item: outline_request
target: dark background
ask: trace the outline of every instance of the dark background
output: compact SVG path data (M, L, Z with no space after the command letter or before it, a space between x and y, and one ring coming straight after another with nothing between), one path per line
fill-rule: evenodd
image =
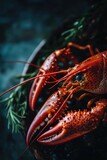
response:
M84 14L89 8L93 2L90 0L74 0L76 1L70 0L28 0L1 0L0 3L0 60L22 60L27 61L27 60L37 46L41 41L41 40L46 39L51 35L52 31L62 24L65 20L72 16L76 16ZM5 106L0 103L0 160L16 160L23 152L26 147L25 141L21 134L12 134L10 130L7 129L7 123L5 115ZM11 64L5 63L0 65L0 91L1 93L10 87L17 83L15 77L16 75L20 75L23 69L24 65L22 64ZM32 156L28 150L22 159L30 160L34 158Z

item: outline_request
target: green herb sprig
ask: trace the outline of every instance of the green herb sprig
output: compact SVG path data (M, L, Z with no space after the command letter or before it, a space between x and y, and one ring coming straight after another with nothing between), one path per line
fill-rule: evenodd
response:
M10 129L11 127L12 133L14 132L16 133L19 132L22 128L23 130L23 121L26 117L27 100L27 97L24 95L26 95L25 90L22 90L22 86L20 86L16 88L10 95L10 96L2 101L0 102L5 102L6 108L6 117L8 121L7 120L8 125L8 129Z
M105 0L101 0L103 1L100 1L96 3L95 3L92 5L91 6L87 11L86 13L81 16L76 18L75 16L76 22L75 20L73 24L71 24L71 25L68 29L64 31L61 35L64 39L64 44L68 44L67 43L76 39L78 39L78 37L82 37L79 39L83 39L85 35L86 36L88 36L84 34L86 34L85 31L85 29L87 33L87 27L88 29L90 25L91 27L91 23L93 26L93 22L97 25L99 25L101 19L104 11L105 10L107 9L107 1Z
M78 34L78 33L82 32L82 31L84 28L85 17L81 17L83 18L80 18L76 21L74 22L71 28L63 32L62 35L63 36L65 37L65 41L69 41L69 39L73 39L71 40L75 39Z

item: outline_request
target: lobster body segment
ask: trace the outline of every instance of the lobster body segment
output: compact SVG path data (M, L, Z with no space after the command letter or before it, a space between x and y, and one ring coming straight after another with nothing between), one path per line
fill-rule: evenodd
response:
M41 75L38 79L38 75L33 84L30 94L30 104L32 109L34 109L34 106L42 88L46 82L51 76L53 79L52 73L54 73L54 68L58 74L59 67L57 63L59 58L65 63L69 58L73 61L74 67L67 69L65 74L59 79L57 81L54 74L54 81L57 83L63 82L61 87L58 87L56 92L51 95L44 104L43 106L37 114L32 122L28 131L26 141L28 145L30 143L35 132L40 131L36 138L38 142L48 145L55 145L66 142L73 139L83 135L97 128L100 122L105 120L105 115L107 115L107 100L103 95L107 94L107 51L102 52L95 55L93 55L93 51L89 45L85 46L85 47L70 43L67 48L62 49L54 52L49 56L43 64L38 74ZM76 59L71 52L70 47L73 46L81 50L89 49L91 57L87 59L80 63ZM78 110L75 109L71 110L70 108L74 108L76 104L84 99L87 95L90 96L90 100L86 102L85 106L83 106L82 110L78 109ZM77 103L69 107L68 102L71 101L71 105L74 99ZM49 73L50 73L48 77L44 75ZM59 73L60 75L60 70ZM41 128L42 125L42 130Z

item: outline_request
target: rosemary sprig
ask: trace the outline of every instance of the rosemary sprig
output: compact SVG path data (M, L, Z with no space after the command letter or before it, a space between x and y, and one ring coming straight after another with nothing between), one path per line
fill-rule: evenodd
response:
M0 101L1 103L5 103L6 107L6 117L8 121L7 120L8 125L8 129L11 129L13 134L14 131L15 133L20 132L21 129L24 129L24 120L26 117L27 100L27 93L26 88L22 86L20 86L13 90L9 97L4 99ZM19 79L24 78L22 79L27 79L35 76L37 72L37 69L35 72L29 73L25 75L18 76L15 78Z
M75 22L74 20L74 22L68 29L64 31L61 35L63 37L66 44L70 41L72 41L76 39L78 39L79 36L80 39L84 38L85 34L86 34L85 31L85 29L87 33L90 25L91 27L91 24L93 24L93 20L95 21L94 23L97 24L99 24L104 11L105 10L107 9L107 1L105 0L101 0L103 1L99 1L98 3L95 3L92 5L91 6L88 10L87 13L84 14L84 15L77 18L75 16L76 20Z
M2 100L0 100L0 103L5 103L6 108L6 112L5 115L6 113L7 123L8 129L11 129L13 134L13 132L17 133L21 131L23 128L24 130L24 120L26 117L27 100L27 92L26 87L24 87L22 86L24 85L20 86L13 90L9 97ZM31 73L29 73L25 75L16 76L17 79L21 79L22 78L23 80L26 79L33 77L37 74L37 70Z
M61 35L64 36L66 42L67 41L70 39L73 39L71 40L75 39L78 34L79 33L83 31L84 27L85 17L81 17L83 18L80 18L76 21L74 22L71 28L63 32Z
M16 133L19 132L22 128L23 130L23 121L26 117L27 100L26 98L28 98L24 95L26 95L25 90L22 90L22 86L20 86L14 90L10 95L10 96L2 101L3 102L7 103L6 104L6 117L8 121L7 120L8 125L8 129L10 129L11 127L12 133L14 132Z

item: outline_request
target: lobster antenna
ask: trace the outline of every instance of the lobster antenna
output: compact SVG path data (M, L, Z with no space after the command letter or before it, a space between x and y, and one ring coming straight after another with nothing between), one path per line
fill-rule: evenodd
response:
M29 64L29 65L34 67L37 68L41 68L41 70L46 71L44 69L37 65L36 65L33 63L20 60L14 60L16 61L11 60L9 61L0 61L0 63L20 63ZM50 84L50 83L54 83L59 80L55 79L55 77L51 76L55 81L51 82L47 82Z
M66 74L67 70L61 70L63 71L54 72L41 75L36 76L23 81L23 82L20 83L12 87L4 92L0 94L0 97L4 95L14 89L21 85L22 85L28 82L37 78L39 78L45 76L50 76L55 74L64 73L65 72Z
M27 146L19 157L18 160L21 160L26 151L30 148L33 143L35 142L36 138L34 138L34 140Z
M36 68L40 68L40 66L36 65L33 63L20 60L14 60L16 61L11 60L9 61L0 61L0 63L19 63L30 64L28 65L32 66Z
M49 82L47 83L52 83L56 82L54 85L49 88L50 89L54 88L55 86L66 79L70 74L68 72L68 74L59 79L55 80L56 81ZM53 77L52 76L52 78L53 78Z

